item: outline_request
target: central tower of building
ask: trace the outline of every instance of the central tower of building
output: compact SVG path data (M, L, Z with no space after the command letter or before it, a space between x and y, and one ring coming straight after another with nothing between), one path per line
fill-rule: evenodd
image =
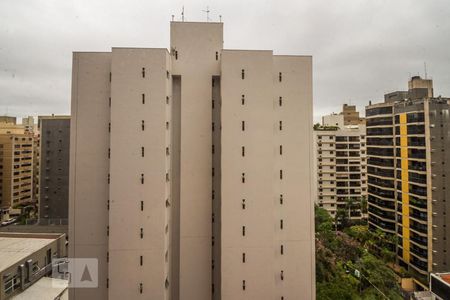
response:
M184 300L229 299L314 299L314 222L312 202L312 58L308 56L278 56L269 51L223 50L223 23L171 22L171 50L147 48L115 48L105 53L74 53L73 62L70 191L70 257L93 257L99 259L99 287L94 289L71 289L70 299L180 299Z

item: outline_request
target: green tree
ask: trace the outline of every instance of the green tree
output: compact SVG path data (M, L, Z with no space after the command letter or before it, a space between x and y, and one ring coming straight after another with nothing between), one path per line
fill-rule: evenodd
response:
M344 232L333 230L333 220L325 210L316 206L315 211L316 239L316 298L321 300L336 299L386 299L383 294L390 299L400 299L399 286L394 272L387 266L386 262L379 259L366 251L374 244L387 243L391 241L389 236L380 231L374 233L368 230L367 226L358 226L344 227ZM337 212L341 216L336 218L336 222L345 222L348 217L348 211L344 209ZM361 277L356 277L354 270L359 270Z

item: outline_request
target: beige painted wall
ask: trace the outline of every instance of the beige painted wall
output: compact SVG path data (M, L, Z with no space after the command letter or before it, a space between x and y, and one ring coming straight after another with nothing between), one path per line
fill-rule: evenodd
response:
M224 50L222 57L222 157L221 254L222 278L221 293L222 299L276 299L283 296L289 299L314 299L313 206L311 202L311 179L312 137L310 128L312 123L312 62L310 57L273 56L271 51L242 51ZM243 68L245 72L245 80L240 76ZM282 82L279 82L279 72L282 72ZM245 131L242 131L242 121L245 121ZM281 156L278 148L281 144L283 148ZM245 183L242 183L242 173L245 173ZM245 94L245 105L240 101ZM245 146L245 157L240 151ZM241 207L245 198L245 210ZM283 97L279 107L279 96ZM280 169L284 174L280 180ZM280 205L280 194L284 196ZM241 233L245 225L245 236ZM283 256L280 252L283 244ZM242 260L245 252L245 264ZM282 131L279 126L282 120Z
M169 184L166 180L166 174L169 170L166 160L166 147L170 142L169 127L165 123L171 121L166 114L166 97L170 96L170 80L166 61L170 61L169 55L166 49L147 49L113 48L112 55L111 116L110 202L109 223L110 228L109 245L109 299L129 299L148 298L163 299L168 298L168 290L165 286L169 261L165 259L165 254L168 249L168 232L169 216L166 201L169 196ZM142 94L146 98L143 105ZM145 177L142 184L141 173ZM145 77L143 77L143 68L145 68ZM144 147L144 156L142 156L142 147ZM139 288L142 283L142 294ZM144 129L141 128L144 120ZM141 255L143 263L140 263ZM141 211L141 200L143 206ZM143 234L141 238L141 227Z
M75 53L73 66L70 215L71 256L100 258L100 289L71 291L71 299L137 299L142 298L196 300L211 299L212 283L217 287L214 299L270 299L277 297L314 299L314 235L311 190L312 60L307 56L273 56L271 51L223 51L223 23L171 22L171 55L164 49L113 48L112 53ZM212 97L223 99L222 110L213 114ZM212 212L222 215L215 217L222 225L212 226ZM220 164L226 168L216 171L213 182L212 167ZM240 235L244 222L248 233L245 240ZM242 294L242 277L247 279L246 294ZM241 208L242 197L247 197L245 215ZM213 203L211 190L217 188L219 194ZM243 144L247 147L245 160L240 155ZM214 141L218 155L213 158L211 148ZM246 106L241 108L241 96L246 93ZM242 119L246 121L246 132L240 132ZM243 249L248 259L244 266L241 261ZM246 172L245 188L241 182L241 172ZM246 68L246 80L241 79L241 68ZM212 121L219 122L223 124L215 124L216 135L212 133ZM212 88L213 75L220 85ZM217 261L213 277L212 258ZM284 73L282 83L278 78L278 72ZM109 269L105 261L109 249ZM106 277L109 277L109 290L106 290ZM112 69L112 88L108 81ZM279 154L279 145L283 145L283 155ZM217 243L211 247L213 233ZM283 97L283 105L279 106L279 96ZM283 121L283 130L279 130L279 121ZM284 247L284 255L280 254L281 243ZM140 210L140 201L144 201L144 209ZM281 218L285 228L279 229ZM280 205L280 193L285 201ZM171 204L168 209L165 204L167 199ZM111 108L107 105L111 94ZM165 155L167 146L171 155ZM282 168L283 179L278 178ZM142 132L142 119L146 128ZM107 129L111 121L111 134ZM107 158L111 146L111 159ZM109 224L109 241L106 234ZM145 67L145 79L141 76ZM140 255L144 263L140 267ZM145 93L145 104L141 103ZM145 149L142 158L141 147Z
M181 75L181 113L180 200L180 247L179 290L180 299L194 300L211 299L211 237L212 233L211 220L212 209L211 194L212 179L211 175L212 163L211 147L212 141L211 129L212 117L211 103L212 91L211 84L212 76L220 73L219 62L216 58L216 52L220 53L223 46L223 23L171 22L171 51L177 52L177 58L172 57L173 75Z
M108 213L107 206L109 195L107 179L109 170L108 152L109 142L108 124L110 120L109 104L110 90L109 76L111 64L111 53L81 53L77 52L73 54L71 124L69 198L69 257L85 258L99 258L99 287L95 289L71 289L69 295L71 300L100 299L108 299L107 284L108 269L106 258L108 247L107 227L108 223Z

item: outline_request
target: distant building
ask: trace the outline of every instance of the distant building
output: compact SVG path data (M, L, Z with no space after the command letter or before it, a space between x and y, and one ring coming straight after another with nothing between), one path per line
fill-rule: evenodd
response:
M314 157L315 195L314 200L317 205L328 211L333 218L336 216L338 210L343 210L347 212L350 220L360 220L367 217L365 213L366 207L362 207L366 204L367 192L366 145L365 125L344 126L344 114L334 114L323 117L323 126L314 130ZM338 125L332 125L335 117L336 124L341 123ZM338 126L340 128L329 128L334 126Z
M334 114L327 115L322 117L322 126L326 126L342 128L344 127L344 116L343 114L339 114L333 113Z
M354 105L343 104L342 112L338 113L334 113L322 117L322 126L336 126L340 128L347 126L353 125L355 126L364 124L364 118L361 118L358 111L356 110L356 106Z
M68 215L69 181L70 121L70 116L55 116L39 116L40 144L40 166L39 181L40 185L39 200L39 222L42 224L67 224Z
M4 116L0 116L0 124L4 124L1 126L4 126L5 124L16 125L17 123L17 119L16 117Z
M415 76L410 80L408 92L396 92L399 97L395 98L393 93L386 95L384 103L370 105L366 107L368 175L369 228L373 230L380 229L387 234L396 236L398 241L391 249L397 253L398 263L419 277L426 278L430 272L441 272L448 270L450 262L450 241L447 229L450 224L450 193L450 168L450 146L449 99L433 98L432 81ZM402 99L407 95L406 100Z
M1 216L10 208L14 207L27 205L33 203L33 134L25 130L23 126L16 123L16 119L11 117L2 117L0 120L0 202Z
M66 256L65 234L52 234L48 233L44 234L36 233L0 233L0 299L8 299L21 293L31 286L44 276L51 274L52 270L52 259Z

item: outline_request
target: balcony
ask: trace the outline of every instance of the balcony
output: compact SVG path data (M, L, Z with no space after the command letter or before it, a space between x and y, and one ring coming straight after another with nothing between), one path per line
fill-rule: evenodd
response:
M408 135L417 134L424 134L425 132L425 126L423 125L408 125L407 127L407 131Z
M349 193L349 191L347 190L337 190L336 194L341 195L348 195Z
M370 157L368 160L368 165L372 165L390 167L394 167L394 161L393 159L383 158L374 157Z
M384 210L373 206L369 206L369 213L373 214L377 217L379 218L386 219L391 222L395 222L396 221L396 217L395 212L389 211Z
M427 263L420 260L414 257L412 257L411 262L410 260L411 265L415 266L417 268L421 271L423 272L427 272L428 268L428 264Z
M410 248L410 252L413 253L423 259L426 260L428 259L428 254L426 250L419 248L414 245Z
M367 145L384 146L392 146L393 144L393 139L391 138L368 138L367 141Z
M408 167L410 170L421 171L425 172L426 170L426 163L421 161L408 161Z
M360 167L354 166L350 166L349 168L349 172L361 172Z
M426 157L426 151L423 149L408 149L408 157L411 158L425 159Z
M368 191L368 192L380 197L386 198L394 200L395 199L395 195L394 191L386 190L385 189L376 187L369 184Z
M394 170L392 169L386 169L369 166L368 169L368 174L371 175L382 177L394 178Z
M427 184L427 178L426 174L419 174L411 172L409 172L408 175L409 178L407 179L411 182L412 182L420 184Z
M377 127L373 128L368 127L366 130L367 132L367 136L393 136L393 129L392 127L380 128Z
M386 156L390 157L394 156L394 152L392 148L376 148L368 147L367 149L367 153L368 155L381 156Z
M418 112L420 113L411 113L407 114L407 123L419 123L424 122L424 113L422 112Z
M349 152L349 157L360 157L360 152L358 151L356 152Z
M395 210L395 204L393 201L383 200L377 198L372 195L368 195L368 203L376 205L382 208L386 208L388 209Z
M423 237L421 237L415 234L416 233L411 233L411 235L410 240L419 245L424 247L428 247L428 243L427 238Z
M368 117L380 115L387 115L392 114L392 106L387 106L383 107L380 107L370 108L366 110L366 117Z
M395 224L390 222L387 222L383 221L376 217L370 214L369 215L369 219L368 217L369 222L379 227L384 230L389 230L387 231L395 232Z
M375 118L367 119L366 121L366 125L367 127L378 126L388 125L392 125L393 123L392 117L381 117L379 118Z
M382 179L375 177L369 176L368 179L368 183L371 184L382 187L386 188L390 188L392 189L394 188L394 184L392 180L388 180Z
M352 180L359 180L361 177L361 175L359 174L349 174L349 179Z
M336 168L336 172L348 172L349 168L348 170L348 167L344 166L337 166Z
M411 206L415 206L415 207L423 209L427 209L427 201L425 200L420 199L413 196L410 196L410 202L409 202Z
M427 226L423 224L418 223L414 221L413 221L410 227L412 229L418 232L422 233L427 234Z
M419 221L426 222L427 222L427 213L424 213L414 209L412 209L410 213L410 217L414 218Z
M408 146L421 147L425 147L425 138L423 137L408 137Z
M425 187L418 186L410 184L409 187L409 193L411 193L420 196L427 196L427 188Z
M340 151L336 151L336 157L346 157L350 156L348 154L348 152Z
M336 144L336 148L337 150L348 149L348 145L346 144Z

